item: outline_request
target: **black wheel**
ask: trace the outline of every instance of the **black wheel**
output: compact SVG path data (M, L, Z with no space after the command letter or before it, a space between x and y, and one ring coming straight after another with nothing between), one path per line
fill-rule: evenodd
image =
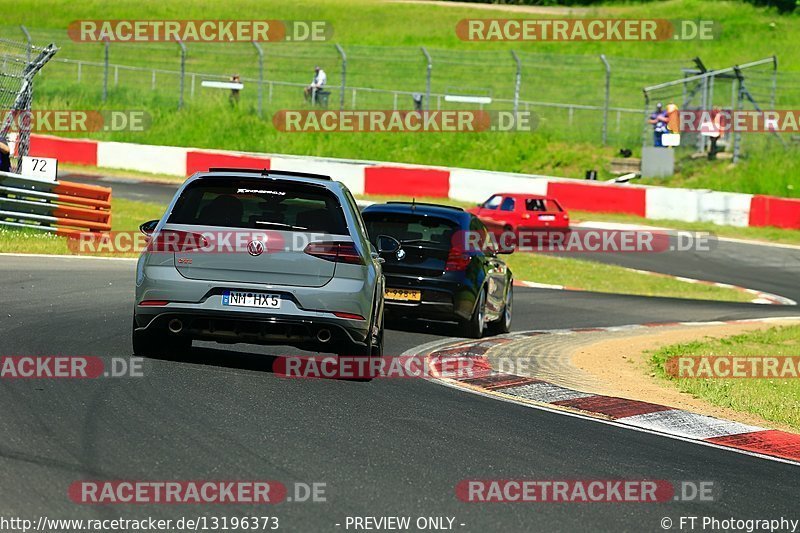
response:
M485 323L485 315L486 293L484 289L481 289L472 315L470 319L462 324L461 328L463 337L480 339L483 336Z
M495 335L509 333L511 329L513 306L513 279L510 283L504 303L501 317L496 321L489 324L489 328L492 335Z
M155 356L163 356L178 359L185 355L191 348L191 338L162 332L155 332L144 330L137 330L137 326L134 318L132 326L132 342L134 355L146 357Z
M355 344L350 347L349 351L337 353L339 356L352 357L377 358L383 356L383 348L384 326L382 317L379 329L375 332L373 327L367 337L365 345ZM365 382L371 381L373 378L369 376L350 379L350 381Z

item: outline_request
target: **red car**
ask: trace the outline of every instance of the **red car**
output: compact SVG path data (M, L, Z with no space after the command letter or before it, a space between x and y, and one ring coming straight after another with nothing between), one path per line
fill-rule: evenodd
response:
M492 196L482 204L468 210L479 217L489 229L496 233L507 231L517 232L521 230L548 230L569 231L569 215L555 198L537 195L510 193L499 193Z

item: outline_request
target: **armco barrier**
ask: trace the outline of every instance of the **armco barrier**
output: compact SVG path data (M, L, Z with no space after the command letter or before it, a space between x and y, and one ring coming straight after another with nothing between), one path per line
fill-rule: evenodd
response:
M264 154L72 139L32 134L30 155L55 157L63 162L179 176L186 176L213 166L279 169L326 174L345 183L354 194L425 196L479 202L498 192L521 192L555 195L566 208L596 212L632 214L652 219L668 219L692 222L704 221L737 226L772 226L800 229L800 200L705 190L591 182L543 175L529 175L457 168L431 167L371 161L334 159L278 154Z
M109 231L111 227L111 188L60 181L52 182L28 178L14 173L0 172L0 225L46 231L65 236L86 231Z

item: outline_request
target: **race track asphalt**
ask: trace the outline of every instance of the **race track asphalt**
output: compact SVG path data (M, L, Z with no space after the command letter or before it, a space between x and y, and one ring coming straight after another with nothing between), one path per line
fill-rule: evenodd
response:
M456 531L662 531L661 518L670 517L677 524L680 516L756 519L797 517L798 467L464 393L421 380L374 380L368 383L280 378L272 373L273 356L297 352L287 349L198 343L184 360L145 359L143 377L88 380L0 380L0 435L0 516L82 518L274 515L280 517L281 529L291 531L344 531L347 516L454 516ZM0 255L0 355L93 355L105 358L130 356L130 325L133 302L134 262L96 259L24 257ZM697 301L517 288L514 330L605 326L652 322L721 320L800 314L792 307ZM193 479L257 479L326 484L327 503L288 502L272 507L247 506L139 505L93 506L75 504L66 497L69 484L80 479L182 480ZM711 479L723 489L719 501L702 503L623 504L463 503L456 498L455 485L463 479ZM385 352L393 355L455 332L438 324L415 324L387 330ZM785 278L766 271L774 292L792 297L800 267L791 261L780 268ZM719 264L727 276L751 278L755 266L734 254Z

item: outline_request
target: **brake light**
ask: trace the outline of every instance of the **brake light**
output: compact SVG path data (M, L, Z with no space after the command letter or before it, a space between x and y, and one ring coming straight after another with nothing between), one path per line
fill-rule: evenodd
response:
M178 230L164 230L155 235L152 240L148 243L148 251L153 252L180 253L186 252L207 247L210 243L203 234Z
M168 304L169 303L168 301L158 300L145 300L141 302L140 301L139 306L164 306Z
M471 260L471 256L465 252L456 248L451 248L449 252L445 267L445 271L465 271Z
M354 313L340 312L334 312L333 314L338 317L341 318L353 320L367 320L362 316Z
M328 261L335 262L353 264L364 264L364 263L353 242L313 242L308 244L304 250L306 254Z

